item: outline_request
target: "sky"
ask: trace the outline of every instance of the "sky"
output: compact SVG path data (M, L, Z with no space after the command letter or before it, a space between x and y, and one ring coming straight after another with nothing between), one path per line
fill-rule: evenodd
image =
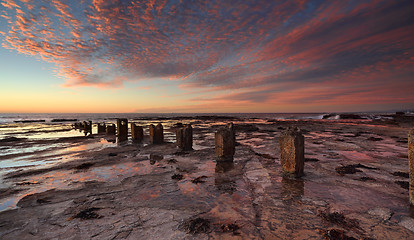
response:
M380 111L414 109L414 0L350 0L346 1L298 0L275 1L261 0L192 1L188 0L35 0L0 0L0 112L161 112L169 113L192 112L196 113L271 112L341 112Z

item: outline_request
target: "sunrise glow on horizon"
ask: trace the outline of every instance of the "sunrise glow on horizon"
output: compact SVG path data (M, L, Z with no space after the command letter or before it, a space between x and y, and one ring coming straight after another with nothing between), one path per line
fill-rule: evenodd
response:
M401 110L414 110L414 1L409 0L325 1L318 0L254 1L116 0L112 1L96 0L67 1L63 0L0 0L0 70L0 112L41 112L118 113L125 112L162 113L305 112L347 112Z

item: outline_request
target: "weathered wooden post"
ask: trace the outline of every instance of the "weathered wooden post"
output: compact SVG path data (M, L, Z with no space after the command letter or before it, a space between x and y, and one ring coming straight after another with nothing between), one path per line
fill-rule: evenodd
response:
M176 129L176 145L179 150L183 150L184 148L184 127L180 127Z
M119 141L126 141L128 138L128 120L125 118L121 119L117 119L117 136Z
M84 130L85 134L88 133L92 133L92 121L84 121Z
M153 144L154 144L155 127L155 125L151 124L150 124L149 127L149 131L150 143Z
M84 122L79 122L79 130L84 130L85 126Z
M156 130L156 134L158 141L159 139L159 143L163 143L164 142L164 138L163 125L160 123L159 122L155 128Z
M218 162L219 161L233 161L233 157L235 152L235 134L232 122L231 124L229 124L225 127L219 129L215 134L215 149Z
M408 149L409 167L409 200L411 205L414 205L414 128L412 128L409 133L408 136Z
M115 135L116 131L116 128L114 124L107 124L106 127L106 134L109 135Z
M182 151L187 151L192 150L192 142L193 144L192 137L193 137L192 130L192 126L189 124L177 129L176 132L176 143L178 148Z
M97 127L98 134L102 134L106 132L106 127L105 123L99 123L98 122Z
M304 172L304 136L298 127L292 128L290 127L284 131L279 138L281 157L280 162L281 160L282 169L284 174L296 177L301 177Z
M235 142L236 144L236 138L234 125L231 121L231 123L229 123L226 125L227 127L230 131L233 137L234 144Z
M149 128L150 138L150 143L153 144L159 144L164 142L164 140L163 127L161 123L160 123L156 126L155 127L152 123Z
M131 136L133 140L137 142L141 142L143 139L143 127L141 126L139 126L135 123L131 123Z

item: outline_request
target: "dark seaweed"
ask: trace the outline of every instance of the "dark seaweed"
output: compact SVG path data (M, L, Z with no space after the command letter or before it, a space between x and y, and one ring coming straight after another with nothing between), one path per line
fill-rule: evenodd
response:
M87 169L94 165L94 163L83 163L79 165L74 168L77 169L79 170L82 169Z
M335 168L336 172L342 175L347 174L355 174L357 172L363 172L355 167L356 166L350 165L345 165L347 166L343 166Z
M409 189L409 182L405 181L395 181L396 184L401 185L399 186L407 190Z
M79 218L83 220L85 220L101 218L103 216L101 216L94 211L96 211L100 209L101 208L97 208L93 207L81 211L72 218Z
M377 181L373 178L364 176L365 177L362 177L358 180L363 181L365 182L366 181Z
M355 219L348 219L342 214L344 213L336 212L330 213L326 212L322 212L318 215L325 221L330 223L335 224L344 228L348 229L355 228L359 228L359 224L357 220Z
M183 175L179 174L174 174L171 178L176 180L180 180L183 179Z
M337 229L331 229L329 230L323 231L323 234L324 240L357 240L356 238L347 236L343 230Z
M338 167L335 169L338 173L342 175L347 174L353 174L357 172L363 172L357 168L371 169L374 170L378 168L366 166L361 164L351 164L353 165L349 165Z
M206 182L202 179L207 178L207 176L201 176L199 177L198 177L192 180L192 183L199 184L197 183L202 183Z
M237 234L236 231L240 229L240 228L241 227L236 224L232 223L230 224L222 224L220 227L220 229L224 232L233 232L233 234Z
M393 173L392 174L392 175L401 177L405 178L409 178L409 173L407 172L402 172L398 171Z
M383 139L384 138L374 137L370 137L366 140L375 141L382 141Z
M206 219L198 217L199 218L191 219L190 219L184 222L180 227L186 232L190 234L206 233L209 232L210 228L210 221Z
M318 162L319 160L320 159L312 158L305 158L305 162Z

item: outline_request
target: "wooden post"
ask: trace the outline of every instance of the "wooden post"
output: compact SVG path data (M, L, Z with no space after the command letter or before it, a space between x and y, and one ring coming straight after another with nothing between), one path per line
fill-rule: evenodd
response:
M178 148L183 151L187 151L192 150L192 136L193 138L192 131L192 126L189 124L176 130L176 143Z
M97 124L98 134L102 134L106 132L106 127L105 123L99 123Z
M106 134L109 135L115 135L116 131L116 128L114 124L107 124L106 127Z
M299 128L289 128L283 132L279 138L280 149L281 155L280 162L281 160L282 169L284 174L289 175L296 177L301 177L304 172L304 137L301 132Z
M414 205L414 128L412 128L409 133L408 136L408 149L409 167L409 200L411 205Z
M135 123L131 123L131 136L134 141L138 142L142 142L143 138L143 127L141 126L139 126Z
M150 136L150 143L153 144L159 144L164 142L163 127L161 123L160 123L156 126L155 127L152 123L149 128Z
M117 136L119 141L126 141L128 138L128 119L127 119L123 118L125 119L117 119Z
M220 128L215 134L215 149L218 162L219 161L233 161L233 159L235 152L235 134L232 122L231 124L229 124L225 127L224 128Z
M92 121L84 121L84 129L83 129L86 135L86 133L91 133L92 135Z

